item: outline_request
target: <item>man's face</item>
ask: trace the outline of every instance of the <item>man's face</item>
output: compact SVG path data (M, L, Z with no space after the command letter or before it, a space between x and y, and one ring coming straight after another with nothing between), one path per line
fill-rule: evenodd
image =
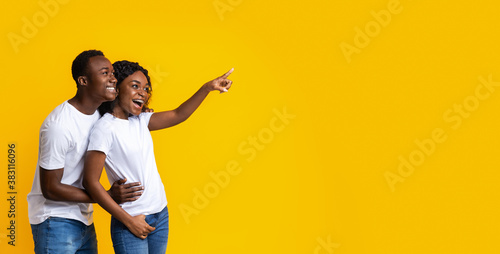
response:
M97 98L103 101L111 101L115 99L117 94L116 91L116 84L117 80L114 76L114 72L113 67L111 63L106 57L102 56L95 56L90 58L87 68L87 88L91 97Z

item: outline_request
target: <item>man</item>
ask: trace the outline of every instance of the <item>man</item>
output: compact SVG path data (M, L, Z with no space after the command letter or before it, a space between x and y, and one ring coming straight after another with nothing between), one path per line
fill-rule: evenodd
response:
M88 142L88 136L91 129L100 116L97 109L102 102L115 100L116 94L116 80L113 73L113 66L101 51L90 50L83 52L76 57L72 65L72 75L77 85L77 91L74 97L55 108L44 121L40 129L38 162L31 192L28 195L29 218L32 230L36 253L97 253L97 243L93 220L93 215L92 199L82 187L83 164ZM134 201L141 195L143 187L138 183L125 184L126 178L114 183L108 192L118 203Z

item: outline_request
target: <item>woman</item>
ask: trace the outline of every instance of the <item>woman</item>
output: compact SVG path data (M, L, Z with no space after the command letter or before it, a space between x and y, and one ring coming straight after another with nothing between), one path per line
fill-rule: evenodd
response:
M125 61L118 61L113 64L117 81L116 89L118 94L117 98L111 103L101 105L100 109L101 113L105 113L95 125L91 133L85 164L83 185L90 195L107 211L113 216L111 222L111 232L115 253L165 253L168 239L168 215L166 195L156 165L150 131L158 130L170 127L185 121L199 106L210 91L217 90L221 92L227 92L233 82L227 79L233 69L222 76L206 83L190 98L174 110L155 113L146 113L142 111L147 105L152 91L150 79L146 70L136 63ZM144 192L138 200L118 205L109 195L99 182L103 166L105 166L109 181L113 182L117 179L125 178L132 182L141 182L144 187Z

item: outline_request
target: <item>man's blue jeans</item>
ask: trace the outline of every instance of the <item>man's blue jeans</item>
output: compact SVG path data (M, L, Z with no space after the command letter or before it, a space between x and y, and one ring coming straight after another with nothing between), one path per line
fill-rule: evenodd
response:
M144 240L137 237L122 223L113 217L111 220L111 236L115 253L120 254L130 253L137 254L146 254L150 253L155 254L166 253L169 229L169 216L167 206L160 212L155 214L147 215L145 220L150 226L155 227L155 230L148 235Z
M31 225L36 254L60 253L97 254L97 240L94 225L92 224L88 226L81 222L76 220L56 217L51 217L39 224Z

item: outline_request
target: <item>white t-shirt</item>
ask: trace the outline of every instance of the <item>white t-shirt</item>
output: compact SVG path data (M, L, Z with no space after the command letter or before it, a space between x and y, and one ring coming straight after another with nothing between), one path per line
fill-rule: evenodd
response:
M39 167L49 170L64 168L64 173L61 180L61 183L83 189L82 182L84 159L88 142L89 133L94 124L99 118L99 114L97 111L91 115L87 115L82 113L66 101L51 112L44 121L40 129L38 160L31 192L27 195L29 219L30 224L38 224L43 222L49 217L59 217L78 220L87 225L93 224L93 209L92 204L49 200L44 198L41 190L40 181L40 171Z
M167 204L166 196L163 184L157 169L154 153L153 142L148 126L152 113L142 113L138 116L131 116L126 120L114 117L112 114L107 113L96 123L90 135L88 151L100 151L106 154L105 167L110 184L117 180L126 178L128 182L141 182L145 189L143 193L138 200L121 204L122 208L131 215L134 216L141 214L147 215L160 212Z

